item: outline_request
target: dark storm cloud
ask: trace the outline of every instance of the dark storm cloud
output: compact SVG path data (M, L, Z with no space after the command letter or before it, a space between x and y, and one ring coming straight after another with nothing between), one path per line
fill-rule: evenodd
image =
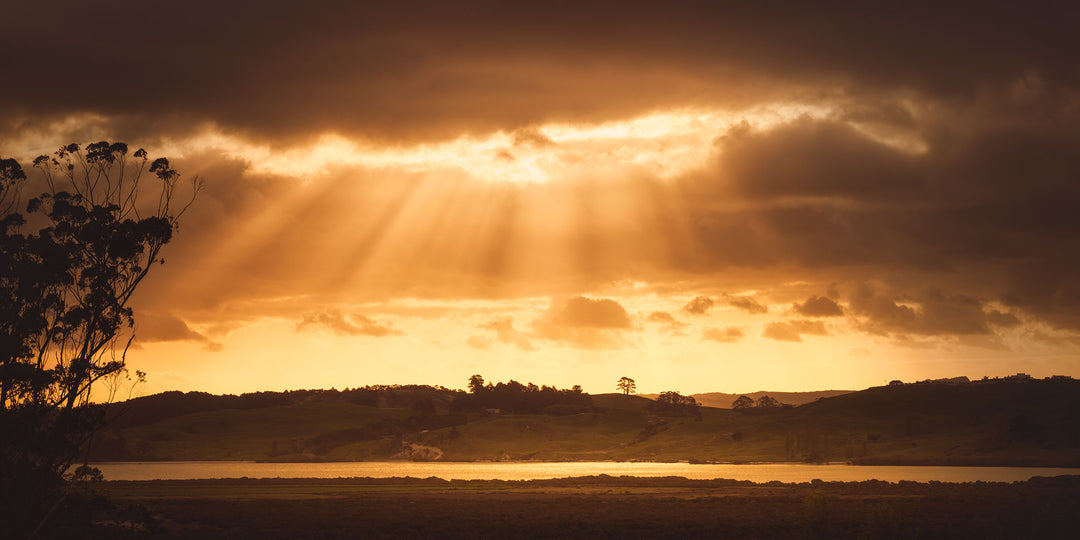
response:
M865 331L885 335L893 334L936 335L987 335L993 332L993 327L1010 327L1018 325L1020 321L1015 315L984 307L984 303L975 298L962 295L947 295L937 289L930 289L918 296L898 299L876 291L872 287L863 285L853 295L850 304L852 311L861 318L860 326Z
M833 300L827 297L821 296L814 296L801 303L797 303L793 305L793 310L800 315L810 317L820 317L843 316L843 309Z
M5 6L5 32L0 35L0 58L9 82L0 89L0 117L8 119L7 129L24 129L80 111L101 114L120 137L144 139L162 133L177 133L209 122L259 138L282 139L329 130L374 138L437 138L557 120L596 120L622 117L658 108L713 103L732 105L815 95L849 96L902 90L948 99L969 98L987 84L1001 84L1027 71L1036 71L1055 84L1075 86L1079 69L1072 54L1080 45L1064 3L1032 5L976 2L876 5L860 3L800 4L688 2L662 7L646 2L503 3L491 2L400 2L376 4L340 1L309 4L275 1L250 4L197 0L181 4L125 1L96 4L63 0L51 2L20 2ZM867 118L867 110L856 107L851 118ZM875 116L897 117L897 111L880 110Z
M883 144L871 140L846 124L815 120L804 117L774 130L758 133L745 126L731 129L722 139L724 170L741 194L750 198L770 197L838 197L854 199L877 199L918 198L922 189L916 160Z
M931 113L918 113L913 138L925 144L925 150L914 152L886 145L834 119L802 119L762 132L745 127L718 140L718 156L713 169L685 180L686 200L694 210L689 220L701 249L690 250L684 267L696 269L792 267L827 275L829 279L850 279L858 276L895 277L905 282L922 284L906 292L920 295L927 285L958 289L981 302L998 301L1064 329L1080 329L1080 216L1073 204L1080 196L1080 106L1079 93L1054 88L1039 77L1023 78L968 102L952 103ZM969 324L946 325L943 333L983 331L986 327L968 317ZM722 204L743 197L743 205Z

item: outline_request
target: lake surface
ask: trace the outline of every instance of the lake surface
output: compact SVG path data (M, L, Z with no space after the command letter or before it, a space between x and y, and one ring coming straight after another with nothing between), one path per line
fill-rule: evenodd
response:
M190 461L186 462L116 462L92 464L101 470L107 480L208 479L221 478L333 478L364 477L379 478L406 477L472 480L496 479L503 480L530 480L597 475L654 477L679 476L691 479L730 479L760 482L778 481L791 483L806 482L816 479L827 481L919 481L963 482L986 481L1005 482L1024 481L1036 476L1080 475L1080 468L949 467L943 466L880 466L822 465L783 463L753 464L711 464L615 462L377 462L311 463L263 463L236 461Z

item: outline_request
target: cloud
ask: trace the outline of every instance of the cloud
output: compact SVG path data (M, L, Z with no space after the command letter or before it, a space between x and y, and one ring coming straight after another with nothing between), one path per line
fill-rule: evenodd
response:
M801 335L806 334L819 335L823 336L828 334L825 324L821 321L799 320L794 321L782 321L767 323L761 336L771 339L783 341L802 342Z
M646 321L659 324L664 332L677 335L681 335L681 331L690 325L677 320L669 313L661 311L654 311L647 316Z
M748 296L734 296L726 294L721 298L723 302L736 308L751 314L763 314L768 312L768 308L753 298Z
M5 65L25 83L4 88L0 117L24 123L88 111L106 116L112 127L135 134L175 132L213 123L229 131L284 138L330 131L374 139L438 137L520 127L550 120L611 119L642 111L716 103L750 106L766 101L787 101L808 95L836 97L905 93L947 100L971 98L988 85L1001 84L1030 69L1061 85L1076 85L1076 68L1066 51L1077 50L1080 41L1067 23L1067 6L1034 10L1011 4L993 6L972 2L852 10L845 4L787 6L782 15L768 5L702 5L659 13L648 2L627 2L614 12L608 2L593 0L540 7L521 4L494 10L485 2L388 4L375 8L340 0L298 10L289 2L264 2L258 11L202 0L189 1L181 11L158 3L122 1L103 7L65 0L42 6L30 1L11 6L5 16L14 21L53 20L47 27L14 24L0 38L0 51ZM102 55L135 66L153 66L154 75L132 79L105 76L93 62L70 62L69 52L89 44ZM891 116L852 109L848 115L859 120ZM80 80L79 92L65 91L67 80ZM105 24L127 32L102 33L95 30ZM147 21L170 21L168 28Z
M190 328L185 321L168 312L140 311L136 314L136 338L138 342L146 343L155 342L184 341L192 341L205 344L207 350L214 352L222 350L223 345Z
M575 296L566 301L561 308L553 314L552 321L561 326L583 328L612 329L629 329L632 325L628 314L621 304L611 299L593 299L580 296Z
M698 296L694 298L683 307L683 311L695 315L704 315L719 302L736 308L751 314L760 314L768 312L768 308L750 296L737 296L724 293L716 302L711 297L703 296Z
M840 197L858 200L890 199L917 197L922 191L922 179L917 160L882 143L870 139L850 125L840 122L803 117L778 128L762 132L744 126L735 128L722 138L723 171L741 194L752 199L784 197Z
M275 297L301 298L286 315L297 319L339 300L344 305L401 298L543 298L623 279L668 285L691 279L762 291L789 280L853 282L871 277L893 284L883 299L864 298L856 316L868 332L928 336L984 335L1013 324L1044 324L1064 332L1080 332L1080 183L1080 71L1068 51L1080 49L1080 35L1055 11L979 4L851 10L813 5L776 12L759 6L705 6L661 13L642 3L629 2L616 13L597 1L544 9L514 6L494 12L477 6L365 7L339 1L300 11L274 1L256 11L195 0L184 8L134 1L102 6L62 0L44 15L38 2L14 3L4 15L11 20L52 20L50 25L12 25L0 34L0 60L22 83L0 87L0 148L35 148L107 136L149 147L183 149L175 162L182 173L205 175L208 187L164 253L169 262L141 285L138 306L207 325L262 317ZM331 162L296 177L277 176L259 168L274 160L278 173L313 154L306 145L329 133L382 150L406 148L423 157L433 141L479 141L495 133L520 157L530 153L562 173L549 183L509 184L479 180L462 171L416 172L414 168ZM635 152L613 148L609 163L567 133L600 140L622 129L647 140L625 122L656 111L725 112L724 127L701 127L716 144L685 143L686 132L654 141L665 155L691 150L707 157L676 175L669 161L641 164ZM153 68L153 77L114 77L94 62L71 62L70 53L89 44L98 56ZM756 299L705 298L692 315L725 303L754 314L767 311ZM242 154L202 138L208 128L258 148ZM342 318L340 330L381 328ZM99 33L95 22L132 31ZM942 291L939 301L925 296L928 286ZM812 317L809 300L794 312Z
M855 292L850 304L853 312L859 319L859 327L866 332L882 335L909 334L928 336L952 335L959 336L989 335L994 333L993 327L1016 327L1020 321L1015 315L992 309L988 311L984 308L984 302L976 298L963 295L947 295L939 290L931 288L916 296L906 297L900 300L864 284Z
M821 296L813 296L801 303L797 303L793 304L793 309L797 314L808 317L831 317L843 315L843 309L833 300L827 297Z
M381 337L395 335L403 335L402 331L395 329L389 324L380 324L364 315L358 314L346 315L336 308L327 311L306 316L296 325L296 330L301 331L317 325L331 330L336 334L346 336L364 336Z
M536 128L519 128L513 132L513 144L515 147L520 146L529 146L542 148L557 145L552 139Z
M682 309L687 313L695 315L705 315L714 305L714 301L710 298L706 296L697 296L687 303Z
M1056 328L1080 330L1080 219L1065 201L1080 197L1080 187L1065 180L1080 175L1080 142L1080 113L1071 113L1063 98L1046 97L1060 127L1035 121L1043 115L1036 104L992 96L975 106L947 109L939 120L915 109L921 137L931 150L904 157L905 151L885 145L878 149L883 171L895 158L919 161L909 199L864 192L857 182L818 188L777 181L776 191L747 193L725 164L730 158L722 141L712 168L665 183L647 175L609 180L587 176L570 183L500 184L446 174L438 179L395 169L376 173L361 167L340 167L304 184L290 178L254 173L248 164L213 153L190 155L177 163L184 174L200 174L211 180L165 253L168 262L145 281L136 307L184 314L230 312L266 299L286 296L312 299L291 317L322 309L329 297L353 304L396 297L449 298L551 296L582 282L597 283L629 278L663 284L691 273L708 282L741 280L740 290L767 290L780 280L799 279L846 282L871 276L897 284L896 294L918 295L928 287L1000 304L1016 318L1047 322ZM741 140L741 153L779 159L778 144L815 144L804 118L795 129L782 123ZM830 164L848 157L841 148L822 153L818 167L827 183ZM704 297L686 308L703 312L740 296ZM739 309L767 309L757 299L749 299ZM770 141L770 129L797 132Z
M702 334L702 339L724 343L734 343L740 341L745 335L745 330L741 328L732 326L728 326L723 328L709 327L704 328Z
M592 349L613 349L622 348L628 345L623 336L623 332L634 329L628 314L622 305L612 299L594 299L581 296L577 296L557 304L553 304L551 308L533 323L536 335L545 339L563 342L577 348Z
M521 332L514 328L513 323L514 319L510 316L499 316L484 324L480 325L480 328L494 330L498 341L502 343L512 344L524 351L530 351L535 350L525 333ZM487 346L490 347L490 341Z

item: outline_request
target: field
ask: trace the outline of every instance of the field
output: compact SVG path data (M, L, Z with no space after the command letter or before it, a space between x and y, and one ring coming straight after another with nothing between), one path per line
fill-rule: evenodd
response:
M509 414L486 412L452 413L436 390L385 390L389 399L379 398L379 404L357 404L321 394L267 406L202 410L183 414L138 416L138 402L129 405L141 421L118 424L102 433L91 447L91 460L219 460L338 461L403 459L462 461L485 460L626 460L728 462L769 461L843 461L868 464L899 464L1080 466L1080 382L1070 380L952 384L919 384L875 388L822 399L797 407L748 413L702 406L700 416L664 416L647 411L647 398L609 394L592 396L593 409L575 414ZM404 404L420 395L430 405L424 412Z
M564 538L688 538L711 537L738 538L1073 538L1075 533L1073 518L1080 509L1080 477L1037 478L1021 483L976 483L960 484L900 482L765 484L724 480L654 479L600 476L568 479L527 481L447 481L436 479L261 479L128 482L105 482L101 489L122 505L139 505L154 517L148 530L136 535L157 538Z

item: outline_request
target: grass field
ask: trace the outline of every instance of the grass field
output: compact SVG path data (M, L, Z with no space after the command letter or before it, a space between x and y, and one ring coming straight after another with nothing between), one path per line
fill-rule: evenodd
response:
M435 479L229 480L106 482L99 488L121 504L138 505L154 517L143 537L160 538L641 538L1074 538L1074 517L1080 509L1080 477L1038 478L1017 484L989 483L958 484L900 482L758 484L728 480L700 480L600 477L529 481L446 481Z

